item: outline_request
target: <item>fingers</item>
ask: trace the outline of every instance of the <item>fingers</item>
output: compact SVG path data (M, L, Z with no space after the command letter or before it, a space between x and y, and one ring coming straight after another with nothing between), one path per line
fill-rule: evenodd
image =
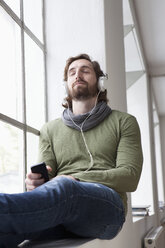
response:
M43 182L45 182L43 178L36 180L31 180L27 178L25 180L27 191L30 191L34 189L43 184L45 183Z
M48 164L46 167L49 173L50 171L51 173L52 169Z
M37 187L36 186L28 184L26 184L26 187L28 192L33 190Z
M31 172L27 174L25 181L26 187L28 192L29 191L30 191L41 185L45 183L45 181L42 177L42 175L38 173L33 173ZM50 171L51 173L52 169L48 164L46 167L49 173Z
M26 187L28 192L29 191L30 191L41 185L45 182L43 178L41 178L41 174L35 173L30 172L30 173L27 174L25 181Z
M27 178L33 180L37 180L41 178L42 177L41 174L37 173L33 173L31 172L27 174Z
M38 186L42 185L45 181L44 182L44 178L36 179L32 179L26 178L25 181L26 184L29 185Z

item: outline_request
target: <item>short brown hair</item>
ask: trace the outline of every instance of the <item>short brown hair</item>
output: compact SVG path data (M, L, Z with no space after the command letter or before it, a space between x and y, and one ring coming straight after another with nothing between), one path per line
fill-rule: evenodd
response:
M68 58L67 62L66 60L66 65L64 69L64 81L67 81L68 77L68 70L71 63L77 60L82 59L88 60L92 65L96 75L97 80L98 82L99 77L104 76L106 76L105 75L101 69L99 63L96 61L92 61L89 55L85 54L79 54L79 55L72 57ZM105 101L106 103L108 102L107 95L107 90L103 91L105 92L100 92L98 99L98 101ZM65 99L65 101L68 103L62 103L63 107L68 108L68 104L70 109L71 107L72 109L72 100L70 96L67 96Z

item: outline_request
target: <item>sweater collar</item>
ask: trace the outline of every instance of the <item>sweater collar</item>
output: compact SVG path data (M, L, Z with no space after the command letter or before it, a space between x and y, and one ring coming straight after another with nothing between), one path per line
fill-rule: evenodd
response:
M64 110L62 115L62 119L65 125L75 129L79 131L87 131L93 128L101 123L112 111L110 107L103 101L101 101L89 112L84 114L78 115L74 115L71 109L66 109Z

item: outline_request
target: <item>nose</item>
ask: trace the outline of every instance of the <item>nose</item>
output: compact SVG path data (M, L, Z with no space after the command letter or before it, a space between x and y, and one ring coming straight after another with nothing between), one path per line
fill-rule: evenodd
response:
M77 69L76 73L75 77L76 75L76 80L80 79L81 77L81 72L82 71L78 70Z

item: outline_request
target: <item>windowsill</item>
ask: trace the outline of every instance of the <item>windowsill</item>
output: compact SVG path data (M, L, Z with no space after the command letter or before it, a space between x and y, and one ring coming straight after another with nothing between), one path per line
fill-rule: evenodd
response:
M57 247L65 248L70 247L79 247L80 245L84 245L91 241L93 239L87 239L84 238L80 239L63 239L59 240L41 241L27 241L27 240L20 244L18 247L22 248L31 247L39 248L40 247L46 248L50 247L54 248L54 247L58 248Z
M150 213L150 215L146 216L133 216L133 217L132 220L133 218L133 223L136 222L140 221L153 217L154 213Z

